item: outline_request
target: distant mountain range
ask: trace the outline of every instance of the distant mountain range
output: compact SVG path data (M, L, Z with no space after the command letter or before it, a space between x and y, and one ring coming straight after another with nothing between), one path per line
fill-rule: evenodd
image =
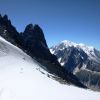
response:
M57 56L58 60L58 61L64 69L65 68L68 72L72 73L78 77L83 84L92 89L96 90L100 90L100 51L99 51L93 47L89 46L87 46L84 44L77 44L73 42L65 40L60 43L56 45L51 47L50 49L51 53Z
M39 25L35 25L31 24L27 25L24 31L24 32L19 33L13 25L12 25L10 20L9 20L7 15L1 16L0 14L0 36L1 36L6 40L13 44L14 45L18 47L30 56L31 56L34 61L34 59L40 63L40 67L44 69L48 72L52 74L53 74L57 81L59 81L61 83L65 83L72 84L79 87L86 88L87 88L86 86L82 84L78 78L74 75L72 74L74 73L67 72L63 66L62 68L60 64L57 60L57 58L53 53L52 55L47 45L44 34L42 30ZM57 76L58 78L55 77Z

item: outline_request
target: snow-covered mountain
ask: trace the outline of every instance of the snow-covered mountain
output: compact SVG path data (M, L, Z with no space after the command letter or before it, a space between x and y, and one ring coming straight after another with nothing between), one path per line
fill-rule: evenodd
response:
M84 100L85 99L98 100L99 97L100 99L100 93L86 90L71 86L65 85L63 85L52 79L47 77L46 74L49 74L41 68L39 63L38 63L33 59L25 53L20 49L13 45L8 42L1 37L0 38L0 100L38 100L54 100L52 99L63 100L69 99L71 100L75 99L80 100L80 99ZM80 97L79 95L80 93ZM45 74L42 74L43 73Z
M63 50L62 51L67 48L72 47L79 49L77 50L82 50L88 55L89 59L93 59L99 61L100 63L100 51L96 50L95 48L91 46L87 46L87 45L81 43L79 44L66 40L63 41L59 44L55 46L51 47L50 51L51 49L51 53L55 54L57 52L55 51L61 50L59 51ZM98 53L97 54L97 52L98 52ZM98 54L99 54L99 55L98 56Z
M0 16L0 36L1 36L8 41L14 45L18 47L31 57L41 64L43 66L40 66L50 73L56 75L52 78L57 78L55 79L61 82L66 81L67 83L75 85L79 87L86 88L87 88L86 86L82 84L76 76L71 73L66 72L64 68L62 67L61 66L59 62L57 61L57 57L55 55L51 54L45 39L44 33L43 32L39 25L34 24L36 25L31 24L27 25L24 32L19 33L13 25L12 25L10 20L9 20L7 15L3 15L5 16ZM55 77L56 76L58 77Z
M97 90L95 89L99 89L100 91L100 51L96 50L94 47L83 45L85 44L79 44L69 41L65 40L63 41L57 45L50 48L51 53L56 55L60 64L68 71L74 73L83 83L89 87L92 87L90 88Z

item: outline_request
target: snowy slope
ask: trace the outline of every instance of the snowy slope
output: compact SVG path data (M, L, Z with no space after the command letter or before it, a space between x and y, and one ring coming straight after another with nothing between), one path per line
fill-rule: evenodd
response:
M0 100L77 100L85 100L89 99L94 100L98 100L99 97L100 99L100 93L87 90L86 90L71 86L63 85L47 77L46 75L42 74L37 70L35 69L39 68L39 66L37 62L32 59L22 51L16 47L6 41L0 37Z

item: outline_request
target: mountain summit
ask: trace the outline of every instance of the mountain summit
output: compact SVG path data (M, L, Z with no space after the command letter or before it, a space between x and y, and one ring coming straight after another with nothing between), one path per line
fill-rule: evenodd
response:
M85 44L79 44L69 41L65 40L63 41L57 45L54 46L50 48L51 53L57 56L58 60L62 67L63 66L66 70L66 71L70 72L76 75L82 82L83 83L89 87L90 87L96 90L97 89L99 89L100 91L100 80L99 82L100 78L100 51L99 51L96 49L90 46L86 46Z

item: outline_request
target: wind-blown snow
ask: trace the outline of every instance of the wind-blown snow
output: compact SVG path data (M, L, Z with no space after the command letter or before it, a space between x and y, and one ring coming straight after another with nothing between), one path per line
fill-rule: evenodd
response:
M100 93L87 90L81 89L76 87L65 85L63 85L50 78L49 79L46 75L42 74L37 70L36 69L40 67L37 63L22 51L16 47L6 41L2 38L0 36L0 100L88 100L98 100L100 97Z

